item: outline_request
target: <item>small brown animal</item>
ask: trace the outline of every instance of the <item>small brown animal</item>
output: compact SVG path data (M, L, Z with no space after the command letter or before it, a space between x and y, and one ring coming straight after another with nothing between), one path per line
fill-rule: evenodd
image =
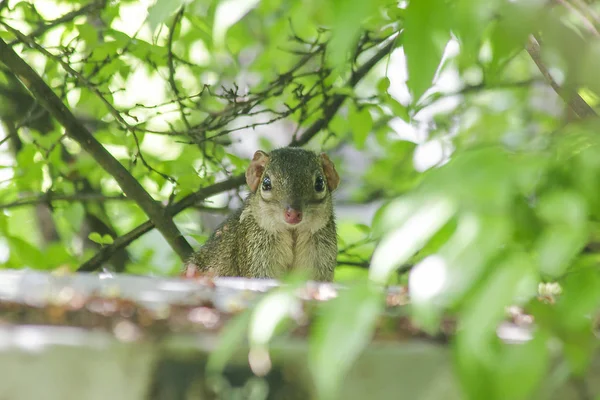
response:
M339 185L339 177L334 165L325 153L318 154L304 149L287 147L274 150L269 154L260 150L255 153L245 175L250 192L242 207L227 218L215 231L200 250L191 256L185 268L195 268L220 276L230 276L279 279L294 268L307 271L310 279L321 281L332 281L337 257L337 237L332 198L332 193Z

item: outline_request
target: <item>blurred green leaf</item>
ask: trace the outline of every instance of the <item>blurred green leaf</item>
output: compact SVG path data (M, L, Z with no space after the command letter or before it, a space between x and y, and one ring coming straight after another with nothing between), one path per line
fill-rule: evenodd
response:
M225 36L230 27L237 23L239 21L249 12L256 7L259 2L258 0L221 0L216 8L214 25L213 30L213 36L217 46L221 46L225 39Z
M476 286L476 292L462 311L461 328L457 334L455 352L458 370L463 388L467 393L469 398L479 398L483 395L492 399L504 399L503 394L509 391L518 398L529 399L530 391L536 387L537 382L524 379L540 379L545 365L545 350L538 345L531 345L525 349L535 352L538 357L529 361L527 373L511 383L518 386L507 389L501 386L510 378L515 378L514 372L516 367L520 372L526 368L521 363L518 367L510 362L519 354L511 351L510 355L502 356L499 349L500 344L496 332L499 323L504 319L505 309L514 299L517 285L523 270L531 269L533 265L525 254L513 253L490 271L489 275L482 284ZM498 371L502 367L506 368Z
M423 246L455 213L455 204L448 198L441 197L436 199L426 199L417 207L411 210L408 204L400 204L389 206L386 212L386 223L394 224L398 227L383 238L373 254L370 270L370 279L378 283L385 283L389 278L392 272ZM410 216L406 215L410 212Z
M76 27L80 38L85 42L88 49L93 49L98 44L99 40L98 33L97 29L93 26L89 24L77 24Z
M364 21L376 11L379 0L365 1L332 0L331 5L333 18L332 25L333 29L328 52L330 64L335 67L339 66L347 60L349 55L348 53L356 42Z
M467 0L459 0L453 3L454 28L453 30L457 33L462 47L460 56L464 58L467 64L478 63L480 47L484 38L483 34L487 26L493 17L500 1L496 0L487 1Z
M309 364L317 392L320 398L325 400L337 398L344 378L347 373L372 336L377 318L382 308L382 293L363 283L358 284L340 292L337 298L322 305L322 309L313 325L309 342Z
M18 268L23 268L28 267L34 269L45 269L53 267L48 264L48 259L42 254L40 250L30 243L20 238L12 236L6 236L10 250L10 256L13 267Z
M445 46L450 37L448 22L449 8L444 0L413 0L407 5L404 27L404 49L407 61L408 77L407 83L413 98L413 103L417 103L420 98L431 85L435 74L441 61Z
M492 52L492 59L490 65L491 74L498 74L500 69L512 57L518 52L522 50L527 40L528 35L536 31L541 19L543 19L543 12L547 5L543 0L536 0L524 2L502 2L497 12L499 15L491 31L490 37Z
M222 330L216 348L210 354L207 363L206 370L208 374L220 374L224 369L235 353L244 344L248 327L251 319L252 310L248 309L234 316Z
M149 7L147 20L149 24L151 32L154 32L158 26L162 23L178 10L180 7L188 2L187 0L156 0L154 4Z
M353 139L355 144L358 149L363 149L367 138L373 126L373 120L368 108L365 107L359 110L352 107L348 117L349 123L351 127L353 135Z
M499 355L499 359L495 369L492 370L494 374L494 390L495 398L500 399L507 399L522 400L531 399L535 390L539 388L541 382L548 370L549 356L550 357L546 335L540 332L536 332L536 335L530 340L521 344L502 344L498 351Z
M390 96L389 95L386 99L386 104L391 108L392 112L395 117L398 117L407 122L409 122L410 119L407 108L401 104L396 100Z
M287 289L274 291L265 296L257 305L254 310L250 323L248 335L251 346L265 348L276 333L279 325L287 318L296 313L300 310L300 304L298 299L293 291Z

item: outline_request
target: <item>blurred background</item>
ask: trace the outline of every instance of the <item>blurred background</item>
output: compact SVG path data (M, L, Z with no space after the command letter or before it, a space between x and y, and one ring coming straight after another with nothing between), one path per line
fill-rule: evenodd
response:
M168 213L191 247L197 248L247 193L240 179L254 151L296 145L329 153L342 179L335 197L339 242L336 282L406 285L411 293L411 316L420 328L434 332L446 313L458 318L461 329L454 344L458 372L472 399L485 392L504 399L528 398L548 365L547 343L559 344L568 365L566 376L584 373L597 349L597 319L600 302L600 125L597 118L600 89L600 2L588 0L421 0L417 1L293 0L0 1L0 122L0 264L3 268L78 271L110 271L170 277L179 273L182 263L180 255L150 222L138 201L125 196L113 173L99 167L94 154L65 131L65 121L78 121ZM521 356L504 356L495 329L512 304L534 315L540 333ZM33 71L58 97L40 96L40 82L28 78ZM346 309L359 310L365 299L351 296ZM68 114L60 118L47 107L63 103ZM497 391L509 382L514 382L514 392Z

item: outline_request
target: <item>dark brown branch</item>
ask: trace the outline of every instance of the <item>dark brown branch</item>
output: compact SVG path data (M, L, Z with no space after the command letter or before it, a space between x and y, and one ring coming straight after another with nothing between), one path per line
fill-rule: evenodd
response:
M7 43L0 39L0 61L14 73L29 90L36 99L65 129L68 136L80 144L82 148L92 156L105 171L112 175L126 195L134 200L154 223L169 244L182 260L188 257L193 249L181 234L171 218L165 212L164 208L157 203L119 161L118 162L71 112L52 90L32 68L14 52Z
M346 98L346 96L339 94L332 97L331 102L323 111L323 116L300 135L297 139L293 138L289 146L298 147L306 144L318 133L323 129L326 128L333 117L337 112ZM353 72L346 86L349 87L354 87L359 81L363 79L370 70L380 61L389 54L395 45L395 39L390 39L387 44L380 49L374 56L363 64L360 68Z
M148 220L124 235L117 237L111 245L105 247L78 268L78 271L93 271L97 269L117 251L127 246L136 239L153 229L155 226L152 220ZM229 190L237 188L244 183L245 179L243 175L239 175L222 182L203 188L196 192L185 197L181 200L166 208L166 213L169 217L173 217L196 203L216 194Z
M568 107L580 118L593 117L597 117L596 113L576 91L565 91L554 79L545 65L542 60L540 46L537 40L532 35L528 41L526 48L531 57L546 80L556 93L566 102Z
M70 12L60 17L46 23L40 26L26 36L31 39L35 38L60 25L73 20L78 17L88 14L100 9L104 8L107 0L96 0L76 10ZM7 43L11 47L20 42L19 38Z

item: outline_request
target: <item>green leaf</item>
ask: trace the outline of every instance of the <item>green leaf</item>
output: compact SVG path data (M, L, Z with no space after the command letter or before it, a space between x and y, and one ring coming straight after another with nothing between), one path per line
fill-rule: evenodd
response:
M222 46L225 40L225 37L228 30L239 21L249 12L258 5L259 0L221 0L217 6L215 13L215 18L213 28L213 36L216 46Z
M67 266L73 268L77 266L77 261L67 250L62 243L53 243L44 250L44 256L46 257L49 268L54 269L63 266Z
M582 330L589 331L593 329L589 315L593 315L600 306L600 275L596 267L588 267L568 274L561 284L563 291L561 296L556 305L557 311L560 315L560 324L569 331L577 331Z
M240 171L244 171L248 166L248 160L239 158L235 155L230 153L226 153L227 157L236 169L236 170Z
M546 2L542 0L533 0L535 1L517 2L504 2L498 11L499 15L490 35L490 42L492 50L492 60L490 64L490 72L493 74L499 74L506 61L522 50L530 33L537 31L539 22L544 18L539 14L546 9Z
M585 223L587 219L587 207L584 199L579 193L570 191L561 191L559 192L552 192L543 196L540 200L537 209L538 215L545 221L549 223L562 223L570 225L581 225Z
M89 239L94 242L100 244L106 244L108 245L113 243L113 239L109 234L101 235L97 232L93 232L88 235Z
M390 81L388 77L387 76L380 79L377 84L377 89L380 94L387 94L387 92L390 86Z
M10 250L10 257L13 263L16 268L23 268L28 267L34 269L46 269L50 267L46 258L37 247L26 241L20 238L12 236L7 236L6 238L8 242Z
M41 192L43 176L42 163L38 160L36 160L38 153L35 147L31 145L24 147L17 155L17 164L15 170L15 175L17 186L20 189L26 191Z
M493 17L500 1L496 0L481 1L475 0L459 0L453 3L454 9L454 19L453 30L457 35L461 44L461 56L469 63L473 63L478 61L479 51L483 38L483 34L487 26Z
M207 363L206 369L209 374L221 374L224 369L235 353L244 343L246 337L246 333L251 319L252 309L247 309L233 318L228 322L220 333L218 342L215 348L210 352Z
M457 370L463 387L467 392L469 398L479 398L482 393L486 393L486 398L496 399L513 398L498 396L502 388L496 388L496 381L501 376L497 370L501 365L497 365L502 356L498 348L500 344L497 335L498 324L505 318L505 308L513 302L523 270L530 270L533 266L526 254L513 253L508 255L504 260L490 269L490 273L482 283L475 286L473 290L474 294L468 303L463 307L460 328L456 336L455 347L457 362ZM544 367L544 360L533 360L535 365L529 376L531 378L541 378L540 368ZM515 393L519 395L527 394L535 385L524 384L528 387L516 388ZM510 374L503 378L501 382L514 375ZM543 358L544 353L534 354ZM507 357L506 362L512 362L511 358ZM509 374L511 370L505 370L504 373ZM534 350L541 350L536 347Z
M88 49L90 50L95 48L99 41L97 29L93 25L85 23L87 24L79 24L75 26L79 34L79 37L85 42Z
M299 300L295 294L287 288L270 292L255 306L249 328L248 336L252 347L265 347L275 335L280 324L296 310L300 307Z
M156 28L167 19L172 15L183 5L188 2L186 0L157 0L148 10L148 15L147 20L150 26L151 31L155 32Z
M370 341L374 331L376 321L382 309L382 293L362 283L340 292L338 298L323 304L321 312L313 325L309 342L309 365L319 398L324 400L337 399L339 391L345 376L363 349Z
M368 271L366 268L351 266L346 266L343 261L338 260L338 264L335 270L334 282L346 284L351 283L355 283L367 280L368 278Z
M354 143L358 149L363 149L367 138L373 126L373 120L371 114L367 108L363 107L360 111L352 107L349 112L348 119L352 130Z
M500 399L523 400L531 399L536 390L545 376L548 369L549 351L546 335L541 332L537 332L534 338L522 344L503 344L501 349L498 350L499 356L499 360L495 369L493 369L496 398Z
M400 103L390 95L387 95L389 96L385 99L385 103L390 107L392 112L395 117L398 117L407 122L411 121L410 120L410 117L407 108Z
M363 232L367 234L369 234L371 231L371 227L367 226L369 225L361 224L355 224L355 227L362 231Z
M394 270L403 264L417 251L422 248L433 235L446 224L456 211L456 206L449 198L439 197L428 199L421 199L419 203L414 199L389 205L385 210L376 217L380 221L374 229L380 230L395 227L390 233L386 234L380 242L373 255L370 270L370 279L384 285ZM402 242L402 246L397 245Z
M406 16L404 30L404 49L407 61L408 77L407 85L413 97L413 103L417 103L420 98L431 85L441 60L445 46L450 37L447 25L449 11L445 0L411 0L406 10Z
M82 204L75 203L70 205L70 206L63 209L61 214L65 217L66 221L69 223L69 227L75 232L80 232L83 221L85 214L85 210Z
M377 8L378 0L362 1L332 0L333 21L332 34L328 48L328 59L331 65L335 68L344 63L348 58L349 52L357 41L363 23Z

